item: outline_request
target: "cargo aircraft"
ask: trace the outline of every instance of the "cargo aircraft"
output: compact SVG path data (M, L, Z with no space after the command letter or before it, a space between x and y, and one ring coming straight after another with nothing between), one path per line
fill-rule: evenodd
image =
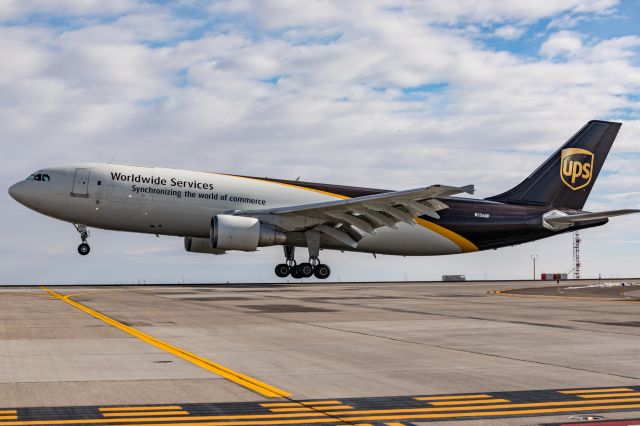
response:
M398 191L152 167L98 163L78 164L40 169L9 189L10 195L20 203L40 213L74 224L83 242L77 248L81 255L89 254L88 227L183 237L186 252L221 254L232 250L255 251L260 247L279 245L284 247L284 262L275 267L277 277L307 278L313 275L322 280L330 276L330 267L320 261L320 251L325 249L408 256L446 255L500 248L533 241L566 232L606 224L609 217L640 212L629 209L593 213L582 210L621 124L607 121L590 121L524 181L504 193L483 199L455 196L461 194L474 194L474 185L458 186L436 185ZM309 261L296 263L295 247L307 247Z

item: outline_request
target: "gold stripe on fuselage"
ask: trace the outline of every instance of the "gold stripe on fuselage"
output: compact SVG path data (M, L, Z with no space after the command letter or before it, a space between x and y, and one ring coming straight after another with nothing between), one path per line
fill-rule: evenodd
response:
M267 178L262 178L243 176L221 173L214 173L216 174L231 177L241 178L255 181L271 183L298 189L301 189L334 197L341 199L349 199L350 197L326 191L313 188L310 188L299 185L271 180Z

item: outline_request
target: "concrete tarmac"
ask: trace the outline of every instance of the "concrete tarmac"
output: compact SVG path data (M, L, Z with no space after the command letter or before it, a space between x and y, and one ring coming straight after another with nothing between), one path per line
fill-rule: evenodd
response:
M393 413L369 424L427 424L512 425L570 422L572 416L595 412L607 419L640 418L640 361L640 305L634 299L558 297L546 293L506 291L540 285L532 282L408 283L358 283L222 286L50 287L51 293L40 288L8 287L0 288L0 425L18 426L33 413L27 407L94 407L148 405L191 406L191 412L224 409L196 404L232 403L227 410L273 407L269 403L300 404L302 400L325 401L352 409L385 406L438 408L442 400L488 399L477 404L548 403L551 411L498 415L483 410L475 417L404 417L405 423L392 423ZM586 409L590 393L604 402ZM334 424L356 424L354 419Z

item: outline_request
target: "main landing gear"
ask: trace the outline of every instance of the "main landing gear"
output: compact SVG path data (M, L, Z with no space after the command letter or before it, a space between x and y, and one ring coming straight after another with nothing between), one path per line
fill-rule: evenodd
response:
M295 246L284 246L284 250L286 261L282 264L278 264L275 269L276 276L284 278L290 275L295 279L307 278L314 276L319 279L325 279L329 277L331 272L328 265L320 263L319 256L319 250L320 236L318 232L314 231L307 231L305 234L307 238L307 244L309 248L309 262L297 264L295 260Z
M81 224L74 224L75 228L80 234L81 239L82 243L77 248L79 254L83 256L88 255L90 251L90 247L87 242L88 236L89 238L89 233L86 226Z

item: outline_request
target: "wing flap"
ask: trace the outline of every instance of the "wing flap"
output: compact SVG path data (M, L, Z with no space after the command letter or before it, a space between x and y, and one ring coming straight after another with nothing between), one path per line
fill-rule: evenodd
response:
M272 224L287 232L298 232L313 229L330 237L349 247L355 248L358 244L356 236L375 233L376 228L387 227L398 230L397 224L401 222L416 226L415 216L426 215L437 219L441 217L435 212L449 207L437 198L464 193L472 194L474 190L473 184L460 187L441 185L432 186L400 191L391 191L365 196L303 205L257 210L233 212L235 215L255 217L266 223Z

